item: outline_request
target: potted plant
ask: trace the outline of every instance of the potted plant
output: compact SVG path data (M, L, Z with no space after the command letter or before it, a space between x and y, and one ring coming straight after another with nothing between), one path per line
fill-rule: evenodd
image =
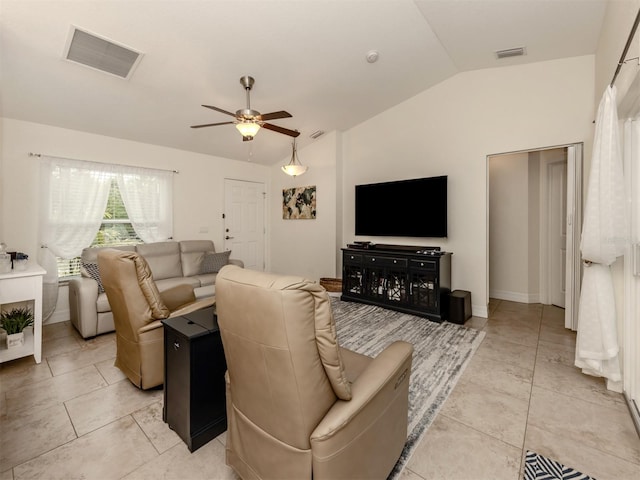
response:
M6 331L7 335L7 348L11 348L23 345L24 343L24 329L33 325L34 319L33 313L30 309L25 307L26 308L14 308L7 312L2 312L0 315L0 327Z

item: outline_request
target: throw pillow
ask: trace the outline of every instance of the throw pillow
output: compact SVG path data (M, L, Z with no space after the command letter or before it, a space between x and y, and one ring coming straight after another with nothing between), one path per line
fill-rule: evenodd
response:
M81 274L88 277L93 279L97 282L98 286L98 293L104 293L105 291L101 281L99 269L97 263L91 262L82 262L81 267Z
M229 259L231 251L224 251L226 252L214 253L206 253L203 260L202 264L201 273L217 273L221 268L229 263Z

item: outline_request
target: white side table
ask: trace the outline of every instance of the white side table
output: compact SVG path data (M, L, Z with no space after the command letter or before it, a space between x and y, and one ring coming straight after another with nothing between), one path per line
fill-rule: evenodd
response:
M42 310L43 276L47 273L39 264L29 262L26 270L20 271L13 270L9 273L0 273L0 305L33 300L34 304L34 317L33 334L25 329L25 342L23 346L7 349L6 344L0 344L0 363L29 355L34 355L36 363L40 363L42 354Z

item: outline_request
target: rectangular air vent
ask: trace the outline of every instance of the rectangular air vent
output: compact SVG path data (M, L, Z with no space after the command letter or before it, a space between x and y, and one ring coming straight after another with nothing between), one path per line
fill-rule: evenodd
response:
M142 53L120 44L72 26L65 50L64 57L68 60L123 78L129 78L135 68L142 58Z
M501 50L495 52L497 58L500 59L505 58L525 55L526 51L524 47L520 47L516 48Z

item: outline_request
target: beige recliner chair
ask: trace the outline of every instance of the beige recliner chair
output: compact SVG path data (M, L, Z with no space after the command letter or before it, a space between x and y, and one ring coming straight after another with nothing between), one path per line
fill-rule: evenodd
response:
M215 304L215 299L211 297L196 301L192 286L182 285L171 288L160 294L153 280L151 271L145 259L135 252L112 249L104 249L98 253L98 266L103 286L112 309L116 333L117 351L115 366L125 373L132 383L142 389L148 389L164 384L164 344L162 319L182 315Z
M413 346L405 342L394 342L374 359L339 347L329 296L322 286L299 277L281 276L226 266L219 272L216 282L216 307L227 363L227 419L226 462L244 479L385 479L393 468L402 451L407 435L408 391Z

